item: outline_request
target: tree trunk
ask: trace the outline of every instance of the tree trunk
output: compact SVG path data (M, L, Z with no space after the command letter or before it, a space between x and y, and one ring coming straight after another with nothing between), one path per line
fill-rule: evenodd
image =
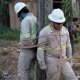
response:
M53 0L37 0L37 13L38 25L38 29L39 31L45 26L49 23L48 14L52 11L53 5ZM46 72L40 69L39 64L37 62L37 67L36 76L37 76L36 80L46 80Z

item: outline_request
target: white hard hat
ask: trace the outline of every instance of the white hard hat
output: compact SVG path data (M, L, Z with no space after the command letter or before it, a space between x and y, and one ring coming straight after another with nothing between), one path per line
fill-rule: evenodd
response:
M28 7L27 6L26 4L22 2L19 2L15 4L14 9L16 13L16 14L20 12L24 7Z
M65 19L64 14L62 10L58 8L59 9L54 9L51 14L48 15L48 18L52 21L57 23L61 23L65 22L66 18Z

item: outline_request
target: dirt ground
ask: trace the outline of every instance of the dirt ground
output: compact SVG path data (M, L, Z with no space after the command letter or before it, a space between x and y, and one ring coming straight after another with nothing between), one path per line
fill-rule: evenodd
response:
M17 77L17 64L19 52L19 50L17 46L16 47L17 43L16 41L0 41L0 70L1 74L0 77L2 77L2 76L6 78L7 79L2 79L3 80L18 80ZM9 78L10 79L8 79L8 78ZM1 79L0 79L0 80L1 80Z
M19 49L17 46L18 42L16 41L5 41L1 40L0 43L0 80L18 80L17 75L17 63L20 50ZM74 57L74 63L79 63L80 61L80 46L78 43L76 46L76 55ZM76 76L80 75L80 66L76 68L74 67L73 66L75 73L78 75ZM4 79L1 79L3 75Z

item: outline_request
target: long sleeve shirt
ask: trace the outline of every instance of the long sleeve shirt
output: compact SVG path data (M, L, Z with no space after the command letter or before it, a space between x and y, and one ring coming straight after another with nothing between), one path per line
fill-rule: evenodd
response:
M31 14L27 16L21 21L21 27L20 40L21 45L27 45L28 46L33 45L33 39L37 38L36 37L36 25L37 21L36 17L32 14Z
M71 59L72 55L72 50L69 37L69 33L67 29L63 26L60 31L53 30L49 24L48 26L47 26L41 30L40 35L39 33L39 37L38 44L42 44L38 47L37 54L37 58L40 65L40 66L44 66L45 67L46 66L45 61L45 57L47 57L51 56L56 57L54 56L60 57L61 53L62 54L68 57L69 58L70 57Z

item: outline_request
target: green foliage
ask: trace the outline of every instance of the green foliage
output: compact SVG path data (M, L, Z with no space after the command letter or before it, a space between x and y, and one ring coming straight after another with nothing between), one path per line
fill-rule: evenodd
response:
M73 15L74 17L78 17L80 20L80 0L76 0L76 1L77 2L73 3L72 7L73 5Z
M77 40L80 45L80 33L77 33Z
M8 5L10 1L11 0L0 0L0 25L3 26L9 25L9 9Z
M0 39L9 40L18 40L19 38L19 31L14 31L11 29L7 27L0 27Z
M72 19L72 15L73 17L72 12L72 1L70 0L62 0L63 2L62 6L62 10L63 10L66 17L66 21L65 25L67 26L71 23Z

